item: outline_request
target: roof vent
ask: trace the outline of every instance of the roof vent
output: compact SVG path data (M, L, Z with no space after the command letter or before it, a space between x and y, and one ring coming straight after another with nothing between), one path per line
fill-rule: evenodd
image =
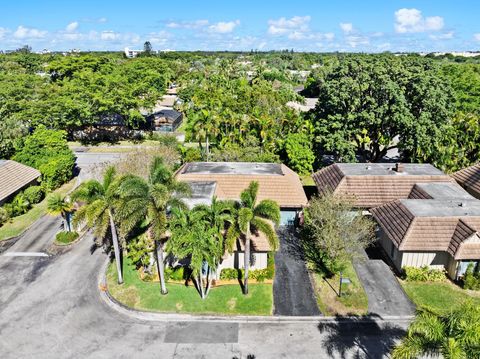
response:
M465 202L461 202L457 205L460 207L466 207L466 203Z
M399 173L404 172L404 165L401 163L396 163L394 168L393 170Z
M366 170L371 170L371 166L367 165L369 166L366 166Z

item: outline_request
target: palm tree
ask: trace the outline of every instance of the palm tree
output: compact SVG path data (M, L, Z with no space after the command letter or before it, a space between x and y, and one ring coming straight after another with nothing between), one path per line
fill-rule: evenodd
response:
M222 255L223 247L220 237L224 236L218 230L201 219L201 215L197 212L174 209L172 212L171 231L171 237L167 243L168 251L173 254L176 258L183 259L189 259L189 268L191 269L193 277L197 283L197 288L203 300L208 295L210 271L216 271L218 258ZM204 287L202 277L206 275L207 278L206 291Z
M280 221L280 210L278 204L271 200L262 200L257 205L257 197L259 185L257 181L252 181L247 188L241 193L240 198L239 207L236 216L236 221L235 225L230 227L228 232L227 237L232 238L238 238L240 233L244 233L244 294L248 294L248 280L250 261L250 254L251 232L260 232L264 234L273 250L278 249L278 238L274 229L268 221L272 221L277 226Z
M120 182L120 178L116 178L116 172L115 167L111 166L106 169L102 183L96 180L89 180L83 183L73 192L72 197L73 200L86 203L76 213L74 220L75 223L86 221L87 226L94 229L94 234L97 240L103 241L106 236L108 228L110 228L114 250L119 284L123 284L123 279L121 267L120 247L115 224L115 210L119 205L118 192L118 186Z
M72 231L71 224L71 216L73 209L73 204L71 200L67 197L63 197L58 193L54 193L47 199L47 211L49 214L54 216L61 215L67 225L67 229L70 233Z
M191 211L197 214L198 219L206 223L209 227L214 228L216 232L215 238L219 239L222 251L219 257L215 258L217 268L218 268L218 264L222 255L226 252L232 253L235 243L236 238L225 236L226 228L234 223L235 201L224 201L218 200L214 195L210 205L197 205ZM207 295L210 288L211 280L211 276L209 276L209 281L207 287ZM216 274L214 270L212 275Z
M167 212L173 208L187 209L186 204L182 201L180 197L188 196L190 192L190 187L186 183L176 181L172 173L166 166L161 158L157 157L153 161L150 169L150 173L147 181L139 177L131 175L124 178L119 188L120 205L117 211L121 224L120 228L123 234L128 234L133 228L146 219L148 223L147 235L149 239L154 241L157 255L157 263L162 294L168 293L165 283L164 270L164 253L163 249L164 245L165 234L167 230Z
M478 358L480 354L480 306L467 301L448 313L440 314L425 309L420 311L410 326L407 335L401 343L394 349L392 354L394 359L408 359L421 357L425 355L433 357L441 356L446 359L455 359Z

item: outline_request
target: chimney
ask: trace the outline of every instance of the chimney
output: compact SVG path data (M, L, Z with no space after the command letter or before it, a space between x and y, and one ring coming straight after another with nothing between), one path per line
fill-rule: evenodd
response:
M405 172L404 171L404 165L401 163L396 163L394 168L394 172L395 171L399 173Z

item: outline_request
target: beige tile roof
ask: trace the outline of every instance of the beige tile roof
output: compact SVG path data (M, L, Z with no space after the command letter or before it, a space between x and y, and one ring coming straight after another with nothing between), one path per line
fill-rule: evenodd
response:
M408 200L404 201L399 200L374 208L370 210L378 223L385 233L392 241L399 250L406 251L416 251L420 252L431 251L445 251L452 255L455 259L480 259L480 240L478 237L478 231L480 228L480 215L459 216L458 214L449 216L447 215L434 215L416 216L408 205ZM437 203L441 207L441 201Z
M469 191L478 198L480 199L480 162L478 164L468 167L452 174L452 177L461 185Z
M409 197L415 184L417 183L440 182L452 182L452 179L447 175L429 165L422 171L423 166L419 164L404 164L407 171L403 173L397 173L387 168L392 164L334 164L320 170L312 175L318 189L319 193L324 193L329 190L336 194L354 195L356 207L369 208L374 207L399 199L405 199ZM373 167L372 171L368 170L361 171L355 168L361 166L362 168ZM417 171L408 172L410 166Z
M33 168L17 162L10 160L0 160L0 202L4 201L8 197L25 186L29 184L33 181L40 177L40 172Z
M190 164L188 162L178 170L176 174L177 180L186 182L199 181L212 181L216 182L215 194L219 199L226 200L238 200L242 191L247 188L251 181L257 181L259 184L258 201L268 199L276 201L281 208L300 208L306 205L308 202L300 180L297 174L285 165L278 165L281 169L282 174L261 174L235 173L214 173L210 172L200 173L196 172L190 173L186 170ZM199 163L192 163L193 166ZM244 162L239 164L247 165Z

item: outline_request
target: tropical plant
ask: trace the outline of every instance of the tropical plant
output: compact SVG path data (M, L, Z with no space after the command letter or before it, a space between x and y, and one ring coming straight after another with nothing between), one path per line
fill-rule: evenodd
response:
M201 220L201 216L197 213L190 211L176 209L172 210L172 215L170 227L171 231L171 237L167 243L167 251L179 259L188 259L188 265L197 284L197 288L202 299L207 296L210 288L210 277L217 268L218 259L223 254L222 235L217 229L208 225L207 222Z
M242 238L244 246L244 294L248 294L248 277L249 277L251 237L252 233L262 233L267 239L273 251L279 247L277 235L270 221L277 225L280 223L280 209L277 203L271 200L266 199L257 203L257 198L259 187L258 182L252 181L246 189L241 193L234 225L230 226L227 233L227 238L239 238L242 233Z
M168 293L165 283L164 270L164 245L165 235L167 228L167 211L171 210L175 208L187 209L186 205L181 198L189 195L190 189L187 183L176 181L171 171L164 163L161 157L156 157L151 164L148 180L145 180L137 176L125 176L119 188L120 204L117 210L118 217L121 221L120 231L125 235L129 234L136 226L146 219L148 223L147 237L149 243L154 243L156 248L158 269L160 280L162 294Z
M31 186L27 188L26 188L23 193L25 197L25 198L31 205L39 203L43 199L45 194L44 189L40 186Z
M409 359L427 356L432 357L441 356L446 359L456 359L479 358L480 354L480 306L476 305L471 302L466 302L457 306L454 310L440 314L424 309L419 312L413 322L409 327L407 335L399 345L394 348L391 356L395 359Z
M66 196L64 197L58 193L53 193L48 197L47 202L47 211L50 215L55 216L60 215L65 221L68 233L72 231L71 223L71 219L73 208L73 204L70 198Z
M110 229L114 250L119 284L123 283L123 278L121 264L121 254L115 221L116 220L115 213L120 204L117 191L121 179L116 177L116 171L114 167L110 165L105 171L102 182L95 180L89 180L81 184L72 194L72 199L79 202L84 202L84 205L78 209L74 217L74 224L80 223L84 220L89 228L93 228L96 239L103 242L106 238L107 230Z

